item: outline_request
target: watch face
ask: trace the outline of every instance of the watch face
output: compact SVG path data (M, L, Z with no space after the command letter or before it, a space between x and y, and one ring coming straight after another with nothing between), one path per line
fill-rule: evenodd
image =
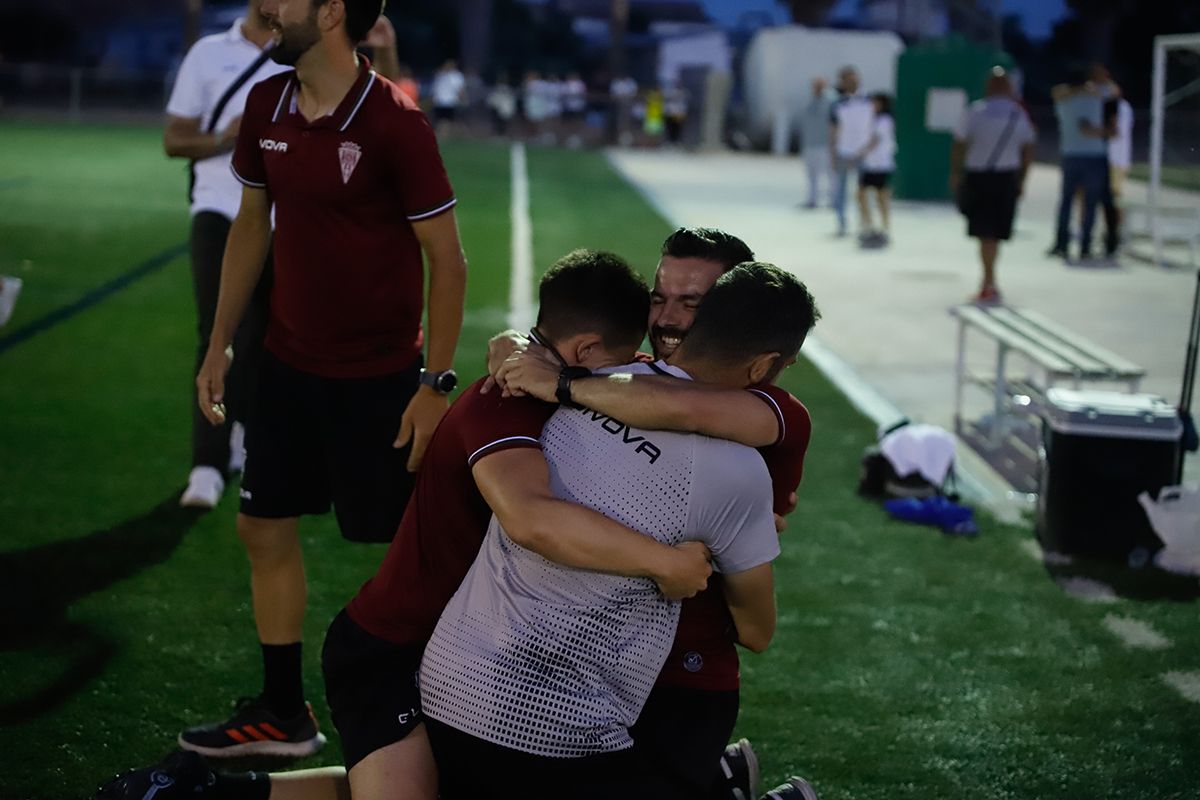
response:
M457 378L456 373L452 370L443 371L437 378L435 388L440 392L444 394L451 392L457 386Z

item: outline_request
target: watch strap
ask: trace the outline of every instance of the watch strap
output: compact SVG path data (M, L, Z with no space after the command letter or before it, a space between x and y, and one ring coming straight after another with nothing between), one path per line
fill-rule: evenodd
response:
M580 408L583 407L573 401L571 397L571 385L572 381L579 378L589 377L593 374L589 369L579 366L566 366L560 371L556 391L556 398L561 405L572 408Z

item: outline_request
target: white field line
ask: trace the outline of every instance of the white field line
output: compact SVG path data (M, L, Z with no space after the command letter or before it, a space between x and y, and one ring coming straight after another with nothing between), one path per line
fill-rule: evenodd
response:
M514 142L511 148L511 255L508 327L523 332L528 331L534 324L532 293L533 265L533 249L529 181L526 151L523 142Z
M1171 641L1148 624L1139 620L1128 617L1122 617L1112 614L1107 614L1103 621L1104 626L1126 646L1132 649L1153 650L1165 649L1171 646Z
M1200 703L1200 671L1170 671L1161 676L1164 681L1175 689L1186 699L1196 703Z

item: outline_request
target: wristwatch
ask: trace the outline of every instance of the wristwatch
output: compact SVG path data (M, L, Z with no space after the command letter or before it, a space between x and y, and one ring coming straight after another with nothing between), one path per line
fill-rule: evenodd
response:
M556 398L560 404L572 408L583 408L578 404L571 399L571 382L577 378L591 377L592 373L589 369L581 366L564 366L559 374L556 392Z
M430 387L436 392L443 395L449 394L457 385L458 380L456 372L452 369L432 372L421 368L419 379L420 384Z

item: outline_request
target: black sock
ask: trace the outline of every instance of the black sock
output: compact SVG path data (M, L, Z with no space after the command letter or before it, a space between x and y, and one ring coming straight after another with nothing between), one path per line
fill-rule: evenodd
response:
M215 781L202 796L216 800L269 800L270 792L270 779L268 773L262 772L242 772L238 773L222 772L214 772Z
M302 683L301 642L283 645L261 645L263 658L263 698L269 710L278 717L286 720L294 717L304 709L304 697Z

